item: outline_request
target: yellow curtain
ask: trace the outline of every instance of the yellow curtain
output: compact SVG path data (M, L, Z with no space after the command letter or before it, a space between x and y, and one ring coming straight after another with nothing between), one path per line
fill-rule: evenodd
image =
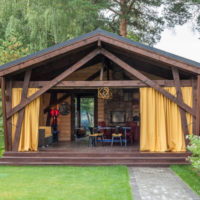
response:
M23 121L22 125L20 141L18 151L37 151L38 147L38 138L39 118L40 98L38 98L25 107L25 112ZM17 106L20 102L21 100L22 88L13 88L12 91L12 107L13 107ZM12 118L12 141L14 142L15 131L17 123L18 113L16 113ZM30 96L39 90L36 88L29 88L28 91L28 96Z
M140 150L143 151L160 152L171 151L178 152L186 150L185 145L184 135L182 130L180 113L179 108L177 105L152 88L140 88L140 105L141 121L140 144ZM192 87L183 87L182 89L183 99L186 104L192 107ZM193 133L192 132L192 116L187 112L187 122L189 129L189 134ZM176 96L176 89L173 87L167 87L163 88L172 94Z

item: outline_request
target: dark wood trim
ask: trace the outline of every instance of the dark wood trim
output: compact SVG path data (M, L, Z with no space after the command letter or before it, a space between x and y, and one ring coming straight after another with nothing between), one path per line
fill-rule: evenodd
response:
M104 71L104 67L102 62L102 66L100 70L100 81L104 80L103 79Z
M14 66L12 66L1 71L0 72L0 76L3 76L9 74L18 70L21 70L27 68L31 66L32 67L33 65L37 66L38 64L43 62L54 57L59 56L61 55L69 52L79 48L93 43L98 41L98 35L94 35L94 36L89 37L80 41L75 42L66 46L60 48L44 54L38 56L31 59L18 64Z
M75 129L75 100L74 93L72 93L71 96L71 141L74 141L75 139L74 133Z
M24 107L30 103L38 97L40 96L48 90L55 86L56 85L60 82L65 78L78 69L93 58L100 53L100 51L99 49L95 49L95 50L88 54L86 56L76 63L69 68L65 70L65 71L55 78L53 80L49 81L49 83L44 86L38 91L29 97L23 100L23 102L14 108L12 110L9 114L8 112L7 118L9 118L17 112L24 108Z
M198 75L197 78L197 97L196 112L196 135L200 135L200 75Z
M78 119L78 125L77 123L78 127L81 127L81 115L80 110L81 112L80 105L80 96L78 96L77 99L77 111L78 117L77 115Z
M59 83L54 87L52 88L63 88L67 89L80 88L95 88L104 86L111 87L118 87L122 88L127 87L127 88L136 87L148 87L145 83L140 80L124 80L116 81L112 80L104 81L90 81L94 79L89 79L91 80L81 81L62 81ZM155 82L161 86L170 87L175 87L174 80L154 80L154 82ZM30 83L30 87L28 88L39 88L49 83L49 81L31 81ZM180 80L181 87L192 86L192 80ZM23 82L21 81L14 81L13 84L13 88L22 88ZM100 69L99 71L95 73L95 79L100 73Z
M12 150L14 151L18 151L19 144L20 140L21 133L21 129L24 117L25 109L24 107L23 109L18 112L18 116L17 121L15 133L14 141ZM23 102L25 98L27 98L29 84L31 76L31 70L27 71L26 71L24 79L24 83L21 97L21 103Z
M183 98L181 89L180 80L179 72L177 68L172 68L172 72L176 88L176 92L177 98L180 102L183 102ZM180 108L181 122L183 132L185 137L184 137L186 141L186 137L189 133L187 121L185 109L184 111L183 109L179 107Z
M100 39L101 41L117 47L125 49L131 52L136 53L142 56L147 57L152 60L158 61L166 64L170 66L178 67L179 68L183 70L185 70L189 72L193 72L195 74L200 74L200 69L197 67L189 64L182 61L177 60L177 59L162 55L158 53L150 51L152 50L145 49L141 47L136 46L132 44L129 44L125 42L115 39L111 38L107 36L100 36Z
M175 103L180 107L194 116L196 116L196 115L193 109L186 104L182 102L176 97L165 90L159 85L154 81L153 81L134 68L129 65L123 61L113 54L108 51L104 49L101 49L101 53L110 59L121 67L125 70L129 72L129 73L133 75L146 84L153 88L157 91L162 94L169 99Z
M4 139L5 149L6 151L10 150L8 148L8 136L7 125L6 110L6 97L5 90L6 88L5 77L1 77L1 86L2 102L2 109L3 121L4 135Z
M0 76L4 76L13 72L24 69L30 66L35 66L40 63L52 58L66 53L95 42L97 43L97 47L100 43L104 42L113 46L115 46L129 51L145 57L150 59L156 61L160 62L169 66L174 66L187 71L192 72L195 74L200 74L200 69L197 67L188 63L163 55L144 48L133 45L115 38L113 38L102 34L98 34L88 37L80 41L75 42L68 45L44 54L38 56L31 59L2 70L0 73Z
M8 80L6 80L6 100L7 98L6 105L6 111L7 113L11 111L12 107L12 80L10 79ZM12 149L12 118L11 118L7 120L7 127L8 143L8 150L11 151Z
M192 81L192 90L193 104L192 102L193 106L193 109L196 113L197 101L197 80L193 78ZM196 134L196 117L193 117L192 122L193 120L192 129L192 133L195 134Z

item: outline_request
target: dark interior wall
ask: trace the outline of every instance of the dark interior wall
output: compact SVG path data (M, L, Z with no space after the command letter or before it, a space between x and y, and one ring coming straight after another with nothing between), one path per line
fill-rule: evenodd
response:
M137 89L131 90L117 89L113 89L112 91L113 95L112 99L108 100L104 100L104 120L108 126L115 126L116 124L122 126L126 124L124 123L112 123L111 120L111 112L114 111L122 111L126 113L126 121L133 121L133 117L137 115L139 115L139 90Z

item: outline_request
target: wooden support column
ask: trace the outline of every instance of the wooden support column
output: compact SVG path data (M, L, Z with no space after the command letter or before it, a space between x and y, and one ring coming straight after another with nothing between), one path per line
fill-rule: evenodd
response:
M74 93L72 93L71 96L71 141L74 141L75 139L74 133L75 129L75 100Z
M179 72L177 68L172 68L172 72L175 84L176 89L177 99L182 102L183 102L183 98L182 94L180 81ZM181 121L182 129L186 140L186 135L190 134L189 133L187 121L186 114L185 110L179 107L180 109Z
M101 53L107 57L115 63L117 64L125 70L136 77L147 85L153 88L157 91L162 94L169 99L175 103L180 107L194 116L196 115L196 114L192 108L183 102L178 99L173 95L168 92L159 85L154 81L150 79L137 70L126 63L110 52L104 49L101 49Z
M3 122L4 134L4 138L5 150L8 151L8 136L7 125L6 110L6 101L5 86L6 88L5 83L5 77L1 77L1 85L2 101L2 106Z
M6 101L7 99L6 104L6 111L7 113L11 111L12 109L12 80L10 79L6 81L6 99L7 97ZM8 143L8 151L11 151L12 149L12 118L9 118L7 121L7 127Z
M197 105L196 110L196 135L200 136L198 135L200 135L199 131L200 133L200 75L198 75L197 80L197 102L196 107Z
M23 120L25 111L25 108L24 108L18 112L18 117L16 126L14 142L13 147L13 151L18 151L19 143L20 142L21 130ZM29 84L31 75L31 70L27 71L26 70L24 81L22 92L21 101L21 103L24 102L24 101L27 97Z
M192 81L192 89L193 103L193 109L196 113L197 103L197 80L193 78ZM193 120L192 127L192 133L196 135L196 117L193 116L192 122Z

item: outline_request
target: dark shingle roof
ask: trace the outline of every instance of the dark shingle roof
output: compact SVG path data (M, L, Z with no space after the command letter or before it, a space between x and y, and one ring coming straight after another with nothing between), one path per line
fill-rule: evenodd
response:
M69 45L78 41L80 41L89 37L94 36L99 34L107 36L124 42L150 51L153 52L178 60L182 62L187 63L196 67L200 67L200 63L194 61L168 52L152 47L149 46L123 37L113 33L103 30L98 28L94 31L88 33L67 41L57 44L53 46L37 52L30 55L16 60L5 64L1 66L0 67L0 71L18 64L22 63L39 56L47 53L61 48L65 46Z

